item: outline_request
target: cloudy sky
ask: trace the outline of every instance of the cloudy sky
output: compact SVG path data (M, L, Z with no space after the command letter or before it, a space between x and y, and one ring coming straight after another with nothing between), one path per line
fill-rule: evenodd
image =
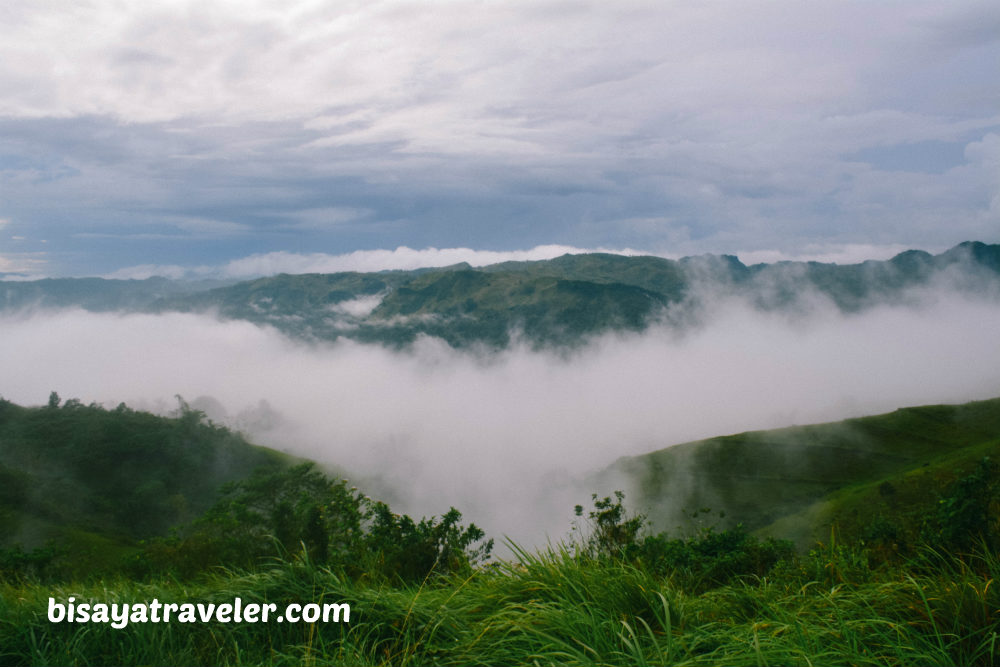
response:
M0 273L28 276L247 273L314 268L379 268L478 259L551 256L570 248L628 250L672 256L721 251L747 258L816 257L843 261L887 256L908 246L940 251L963 240L1000 241L1000 3L968 1L830 2L543 1L473 2L374 0L76 2L41 0L0 4Z

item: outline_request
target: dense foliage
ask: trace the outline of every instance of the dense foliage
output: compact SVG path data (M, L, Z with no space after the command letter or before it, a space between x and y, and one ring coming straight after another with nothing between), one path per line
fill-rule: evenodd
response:
M414 521L410 516L395 514L386 503L373 501L347 485L347 480L334 481L315 469L310 462L277 471L258 471L247 479L225 486L221 500L193 524L176 531L171 537L151 540L134 556L128 567L133 576L148 577L166 574L188 578L218 566L254 571L275 561L303 560L352 578L377 577L390 581L418 582L445 573L466 572L489 556L493 544L476 525L461 526L462 514L453 508L439 519L434 517Z
M28 560L36 570L47 552L50 564L78 574L113 569L138 540L165 534L171 526L191 521L212 506L222 485L247 477L256 468L275 469L288 465L288 456L248 444L241 436L208 422L200 412L190 409L182 399L174 417L166 418L131 409L123 404L112 410L74 400L64 401L53 391L46 407L24 408L0 398L0 549L13 549L6 558L23 561L17 554L17 544L32 557Z

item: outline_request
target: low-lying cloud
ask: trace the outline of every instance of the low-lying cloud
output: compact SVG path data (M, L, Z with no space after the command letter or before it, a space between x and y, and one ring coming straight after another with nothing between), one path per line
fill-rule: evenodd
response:
M477 267L509 261L530 261L547 260L567 254L579 254L597 252L632 255L642 254L633 250L585 249L562 245L543 245L524 250L494 251L458 247L452 248L430 248L417 249L401 246L393 250L384 249L360 250L342 254L314 253L298 253L279 251L251 255L216 266L185 267L174 265L140 265L119 270L104 277L115 279L142 279L157 275L176 279L206 277L239 279L280 274L331 273L352 271L371 272L386 270L408 270L448 266L464 262Z
M685 441L740 431L823 421L887 411L906 405L974 400L1000 395L999 305L942 292L924 295L921 307L880 307L852 316L821 308L804 318L763 314L739 303L715 304L699 329L682 334L661 327L631 336L608 335L567 356L518 348L486 358L452 349L435 340L423 340L406 352L346 341L316 345L295 342L270 329L193 314L115 315L68 311L0 316L1 395L20 404L43 404L53 389L66 398L170 411L176 393L222 420L245 427L257 442L336 465L383 494L401 510L420 515L444 513L453 504L493 535L533 542L566 536L574 504L587 502L591 490L578 484L584 475L617 459Z
M511 261L537 261L551 259L568 254L604 253L630 256L645 255L676 259L680 254L625 248L589 248L552 244L519 250L495 251L459 247L414 249L406 246L389 249L358 250L345 254L276 252L255 254L218 265L192 266L150 264L131 266L103 276L110 279L145 279L156 275L174 279L218 278L223 279L243 279L280 274L331 273L352 271L365 272L435 268L462 263L477 267ZM910 248L902 245L842 244L809 244L799 252L791 253L774 249L738 252L737 256L747 265L764 262L793 261L815 261L848 264L874 259L885 260Z

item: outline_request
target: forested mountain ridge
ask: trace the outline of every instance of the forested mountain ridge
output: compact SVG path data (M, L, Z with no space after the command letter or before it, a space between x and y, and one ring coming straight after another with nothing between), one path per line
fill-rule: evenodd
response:
M94 311L165 312L210 312L220 317L273 326L291 336L311 340L335 340L341 337L403 347L422 334L441 338L454 347L478 345L502 349L519 335L534 347L575 345L608 331L640 331L654 323L683 327L707 300L735 297L763 310L794 310L818 296L845 312L855 312L881 304L901 302L916 288L944 285L958 291L993 295L1000 293L1000 246L967 241L937 256L911 249L888 260L846 265L814 262L782 262L746 266L734 256L702 256L671 260L657 257L598 254L567 255L550 260L502 263L479 268L463 264L437 269L367 273L284 274L231 284L193 283L154 278L143 281L120 281L91 278L0 283L0 311L36 307L78 307Z

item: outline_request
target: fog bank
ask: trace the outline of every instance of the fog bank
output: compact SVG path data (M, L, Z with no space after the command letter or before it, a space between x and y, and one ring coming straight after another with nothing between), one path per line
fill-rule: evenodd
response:
M453 504L495 538L505 534L526 542L561 538L569 531L573 504L587 502L592 489L577 487L578 478L617 459L685 441L741 431L833 420L888 411L902 406L981 399L1000 395L1000 308L995 301L975 301L944 292L923 296L920 307L879 307L854 316L819 307L806 318L763 314L738 303L715 304L704 316L704 326L683 335L661 327L631 336L608 335L567 356L518 348L485 358L426 339L403 353L347 341L311 346L244 322L221 322L203 314L107 315L74 310L0 316L0 396L22 404L43 404L53 389L65 398L162 411L174 409L176 393L217 420L246 429L254 441L342 467L387 496L399 510L418 515L441 513Z

